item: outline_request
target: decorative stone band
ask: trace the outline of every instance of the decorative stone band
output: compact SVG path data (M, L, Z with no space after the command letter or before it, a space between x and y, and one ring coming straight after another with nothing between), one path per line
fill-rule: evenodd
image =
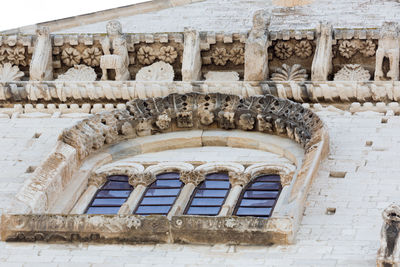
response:
M251 245L288 244L288 238L291 227L290 219L276 221L272 218L268 220L252 217L236 217L228 216L224 217L196 216L174 216L170 221L164 216L110 215L10 215L2 214L1 239L8 241L22 241L26 242L43 241L67 241L111 243L116 242L147 243L180 243L209 244L221 243Z
M266 94L270 94L299 102L359 102L400 101L400 81L376 81L362 82L352 81L298 82L294 81L280 82L267 81L263 82L245 82L241 81L233 82L142 82L128 81L124 82L112 81L100 81L98 82L14 82L0 84L0 100L8 103L40 101L66 102L74 104L78 101L97 102L103 99L111 101L122 101L133 100L138 98L161 97L174 93L189 93L193 92L206 93L227 93L245 97Z
M380 247L377 256L377 267L395 266L399 266L400 262L400 238L399 240L400 232L400 208L397 204L392 204L384 210L382 214L383 220L382 230L381 228Z

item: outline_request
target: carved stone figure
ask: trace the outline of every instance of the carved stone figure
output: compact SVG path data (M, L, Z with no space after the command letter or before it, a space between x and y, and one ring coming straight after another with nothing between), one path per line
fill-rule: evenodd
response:
M361 65L357 64L347 64L340 70L335 74L334 80L337 81L369 81L370 79L370 75L369 71L364 69Z
M2 65L0 65L0 82L6 82L15 81L19 81L24 75L24 73L23 72L19 70L18 66L12 66L11 63L6 63Z
M307 79L308 75L306 70L302 68L302 66L298 64L293 64L295 65L291 66L284 64L283 63L282 68L277 68L276 72L272 74L271 80L276 81L304 81Z
M65 74L59 75L56 81L95 81L97 77L97 76L93 68L89 67L85 65L75 65L74 67L69 69Z
M332 69L332 25L328 23L320 23L317 28L317 45L314 56L312 64L311 73L311 79L314 81L323 81L327 80L328 76Z
M400 55L399 32L399 27L398 23L394 22L385 22L382 27L380 37L378 44L378 48L376 52L375 81L388 80L399 80L399 59ZM384 71L384 63L383 65L385 59L388 60L389 69Z
M398 205L392 204L383 211L382 216L384 221L381 230L380 243L380 247L378 251L377 260L377 267L387 267L391 266L394 267L400 265L400 241L399 237L400 231L400 208Z
M172 82L174 78L174 72L173 67L169 64L162 61L159 61L149 66L141 68L136 75L136 81L157 81Z
M49 80L53 80L53 74L52 51L52 47L50 35L48 27L39 28L36 32L37 36L37 40L30 65L30 80L37 81Z
M260 81L268 79L268 29L270 22L270 18L267 12L262 10L255 12L253 19L253 25L248 38L246 42L245 49L245 69L244 80L249 81Z
M122 27L120 22L114 20L109 22L106 27L108 36L104 38L101 42L102 47L104 54L100 60L100 66L103 73L102 80L108 80L107 69L114 69L116 74L115 80L120 81L130 80L130 74L128 69L129 65L129 56L127 48L126 40L122 33Z

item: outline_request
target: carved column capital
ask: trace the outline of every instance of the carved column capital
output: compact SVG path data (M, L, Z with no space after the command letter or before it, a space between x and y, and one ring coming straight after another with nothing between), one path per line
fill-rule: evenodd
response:
M139 185L147 186L154 182L156 179L155 175L149 172L146 172L142 173L136 173L132 175L129 176L129 183L135 188Z
M95 187L100 188L107 180L107 174L105 173L93 173L89 179L88 183L89 187L91 185L97 186Z
M248 173L245 173L229 172L229 180L232 186L233 187L238 185L239 186L243 187L250 181L251 177L252 176Z
M189 171L181 171L180 174L180 180L184 183L186 184L191 183L195 185L196 186L205 180L205 174L203 171L191 170Z

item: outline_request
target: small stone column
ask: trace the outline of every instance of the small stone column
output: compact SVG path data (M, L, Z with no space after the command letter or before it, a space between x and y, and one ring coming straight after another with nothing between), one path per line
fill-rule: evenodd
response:
M184 47L182 65L182 81L187 82L196 81L201 79L201 71L202 63L200 51L200 37L198 32L194 30L185 28L184 35Z
M72 210L71 210L70 214L83 214L91 200L92 200L97 191L105 184L107 180L107 176L106 173L102 173L98 174L94 173L89 179L88 183L88 187L86 190L79 199Z
M322 23L322 21L318 26L316 30L317 38L317 44L314 57L312 62L311 73L311 81L326 81L330 72L332 71L332 38L333 40L332 25L326 22Z
M399 238L400 230L400 208L398 205L392 204L383 211L382 216L384 221L382 226L380 240L380 247L378 251L377 258L377 267L396 267L400 266L400 242Z
M167 217L170 219L174 216L178 215L182 215L186 206L187 205L194 190L198 184L199 184L206 179L205 178L204 172L200 171L193 170L189 171L181 171L180 174L180 180L185 184L179 196L174 205L171 209Z
M35 45L29 70L30 74L30 80L35 81L49 81L53 80L53 72L52 51L52 47L50 33L48 27L43 27L36 30L36 34L37 38Z
M247 173L243 173L229 172L229 178L231 185L231 189L225 202L221 209L220 214L219 212L218 216L226 216L231 215L236 205L241 193L243 189L251 179L251 175Z
M129 175L129 182L134 188L133 192L132 192L127 200L121 207L118 212L118 214L122 214L127 215L132 214L134 210L137 206L142 197L142 196L146 189L146 187L153 183L156 179L155 175L151 173L137 173L139 174L135 174Z
M400 46L400 32L398 23L394 22L385 22L381 28L380 37L378 44L378 48L376 54L375 81L383 81L388 80L395 81L399 80L399 68ZM384 73L383 64L385 57L389 62L389 69L387 73Z
M253 25L248 38L245 45L245 62L244 81L260 81L267 80L269 75L268 62L268 29L270 22L270 18L267 12L262 10L260 10L254 13L253 20Z

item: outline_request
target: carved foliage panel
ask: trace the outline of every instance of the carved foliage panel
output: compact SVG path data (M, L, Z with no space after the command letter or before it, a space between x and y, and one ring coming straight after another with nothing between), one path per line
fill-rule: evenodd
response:
M242 35L238 34L226 35L219 34L215 35L206 35L204 32L200 37L202 40L203 45L201 50L202 64L202 71L203 75L207 74L210 71L234 71L238 73L242 80L244 73L244 61L245 43Z
M268 50L269 62L269 71L271 76L275 73L282 73L282 70L285 70L284 64L290 68L296 65L295 69L304 69L301 74L307 75L308 79L310 78L311 69L312 61L314 56L316 45L315 40L303 39L298 40L296 39L292 38L288 40L276 40L272 41L270 46Z
M183 51L183 43L179 42L176 40L165 40L162 42L155 40L151 43L142 41L138 43L128 43L128 50L130 59L130 63L129 70L131 74L131 77L135 77L137 72L142 68L150 65L156 62L161 61L172 65L175 75L175 80L180 80L181 78L182 59Z
M0 36L0 65L4 65L8 62L13 68L18 67L18 69L24 73L24 77L20 77L22 81L29 78L29 65L32 58L33 50L33 41L31 36Z
M339 40L335 40L336 44L333 45L332 50L333 57L332 61L333 65L333 73L336 74L340 70L347 64L357 64L370 73L372 78L375 70L376 51L378 47L378 39L367 39L363 40L357 39L341 39Z
M69 69L74 67L76 65L85 65L94 69L98 77L102 76L101 75L100 62L100 57L104 54L99 40L92 40L91 44L85 44L83 39L79 39L75 42L64 43L59 46L56 44L53 45L53 63L55 78L62 74L66 73Z

